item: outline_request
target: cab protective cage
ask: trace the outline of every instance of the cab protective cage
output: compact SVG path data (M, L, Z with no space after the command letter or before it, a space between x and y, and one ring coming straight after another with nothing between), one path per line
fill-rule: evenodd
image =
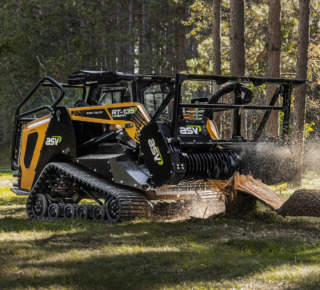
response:
M65 95L65 88L73 88L82 89L82 100L85 100L86 96L90 99L93 93L93 91L98 85L111 84L121 81L132 81L132 96L134 102L142 102L139 92L152 83L165 83L169 85L172 92L175 81L174 77L170 76L150 75L128 74L118 72L81 70L68 75L68 83L60 83L51 77L47 76L41 78L31 91L27 95L16 108L12 143L11 158L11 166L12 170L18 170L19 168L18 162L19 154L19 148L20 136L22 132L22 126L34 120L34 118L26 117L46 109L49 113L53 112L55 107L61 102ZM29 100L41 87L56 87L60 92L60 94L56 100L50 105L44 105L22 113L20 111L21 109Z
M290 113L291 95L293 87L305 83L305 80L295 80L276 78L248 77L223 76L207 75L185 74L176 74L174 94L169 94L163 103L155 113L150 122L156 122L163 111L174 97L173 113L172 120L173 141L178 141L179 129L179 117L181 116L182 108L209 109L211 113L216 112L230 110L234 110L233 129L232 138L227 140L211 140L210 142L217 145L221 144L225 144L229 142L247 142L249 141L241 137L241 115L239 111L244 109L249 110L265 110L265 112L251 142L257 142L267 122L272 110L283 111L283 125L282 136L285 137L289 132ZM181 90L183 82L188 80L193 81L215 81L219 86L228 82L232 82L216 92L211 98L207 104L182 103ZM241 83L251 83L255 86L260 86L264 84L279 84L274 93L269 105L247 105L253 100L253 92ZM231 92L234 92L233 104L218 103L221 97ZM274 106L279 98L282 97L282 106ZM210 114L205 113L203 117L209 117ZM242 99L242 92L246 94Z

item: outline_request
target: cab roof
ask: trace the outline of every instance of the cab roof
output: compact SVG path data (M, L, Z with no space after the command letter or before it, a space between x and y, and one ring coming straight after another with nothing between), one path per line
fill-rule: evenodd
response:
M68 85L78 85L111 84L123 80L145 81L152 82L170 82L175 83L175 78L171 76L149 75L132 74L128 74L120 72L104 71L97 71L81 70L74 73L68 75Z

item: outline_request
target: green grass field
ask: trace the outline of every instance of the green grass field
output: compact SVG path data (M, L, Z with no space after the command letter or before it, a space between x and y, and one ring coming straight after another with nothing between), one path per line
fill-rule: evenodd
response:
M115 224L94 223L77 219L65 221L49 222L37 222L28 220L24 209L26 198L15 196L9 189L12 181L9 174L0 174L0 289L31 289L35 288L56 289L214 289L218 288L239 289L318 289L320 284L320 218L283 218L260 206L257 212L243 216L221 216L208 220L196 219L169 221L145 220L137 220ZM286 187L276 188L286 194L292 190Z

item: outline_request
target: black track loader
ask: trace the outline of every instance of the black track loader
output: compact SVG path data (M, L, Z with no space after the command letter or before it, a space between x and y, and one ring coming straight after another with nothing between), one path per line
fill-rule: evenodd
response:
M226 196L227 206L237 204L243 207L257 198L277 211L285 201L262 183L273 184L290 181L296 173L294 157L288 146L291 94L293 87L304 83L297 80L178 74L174 77L126 74L100 71L80 71L69 75L68 84L60 83L49 77L41 79L16 109L12 151L12 169L18 171L18 182L12 190L19 195L28 195L26 210L30 219L52 219L80 217L96 220L116 221L150 215L157 204L150 201L159 200L192 200L216 200L218 196ZM241 114L247 110L264 112L251 139L241 136ZM269 140L263 137L263 130L272 110L279 110L282 115L282 134L279 138ZM223 87L208 97L195 97L191 90L184 90L186 82L215 83ZM229 138L220 138L220 133L213 120L215 113L232 112L232 124ZM256 105L253 90L267 84L276 85L274 95L269 105ZM223 101L228 94L233 94L232 101ZM274 106L279 98L281 106ZM47 94L38 94L46 88Z

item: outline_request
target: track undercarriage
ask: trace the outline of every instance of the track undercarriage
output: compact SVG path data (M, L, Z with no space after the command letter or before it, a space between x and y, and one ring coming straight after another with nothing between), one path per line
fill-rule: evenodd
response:
M111 222L119 221L121 219L130 219L134 217L146 216L149 214L150 206L145 196L140 192L117 185L97 177L92 173L76 165L65 163L50 163L45 168L32 189L27 200L27 214L30 219L40 220L79 217L101 221L107 220ZM96 205L82 203L78 204L84 199L90 199L95 201Z
M26 209L29 218L33 220L61 220L73 218L81 218L101 222L116 222L141 217L169 218L176 217L195 217L206 218L226 210L221 205L227 203L237 205L230 211L245 210L245 206L250 207L250 202L258 200L279 214L286 216L320 216L319 190L298 190L287 200L274 192L262 183L249 176L236 174L228 180L201 182L191 184L185 183L173 188L158 190L157 197L160 201L152 202L147 199L155 199L152 193L147 194L109 182L96 176L91 172L76 165L65 163L50 163L44 170L31 191L27 200ZM217 204L220 204L220 212L217 212ZM239 204L239 196L243 198L241 204ZM162 200L172 200L167 202Z

